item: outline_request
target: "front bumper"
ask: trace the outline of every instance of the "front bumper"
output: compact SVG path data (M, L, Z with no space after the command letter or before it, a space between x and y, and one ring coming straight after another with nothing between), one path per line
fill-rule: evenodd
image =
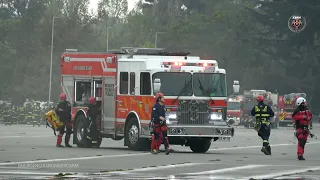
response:
M184 137L182 136L189 137L233 137L234 133L234 129L233 127L223 126L199 126L181 125L172 125L168 126L168 136L177 137Z

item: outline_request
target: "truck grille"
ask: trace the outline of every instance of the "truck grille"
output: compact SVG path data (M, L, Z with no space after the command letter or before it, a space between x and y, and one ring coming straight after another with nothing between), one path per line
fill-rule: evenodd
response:
M177 114L178 124L192 125L196 124L199 125L208 124L209 122L210 116L210 112L209 101L199 100L180 100L179 103L177 111Z

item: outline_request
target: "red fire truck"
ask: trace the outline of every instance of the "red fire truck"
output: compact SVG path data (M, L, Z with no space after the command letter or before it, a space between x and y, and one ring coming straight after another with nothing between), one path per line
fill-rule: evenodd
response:
M86 140L83 136L84 122L86 118L86 110L88 106L88 97L95 96L102 109L101 119L98 124L101 138L111 138L115 140L124 139L124 145L134 150L144 150L150 148L150 130L149 125L151 117L152 107L155 103L154 95L161 91L165 96L166 100L168 132L170 143L189 146L193 152L206 152L210 147L212 140L230 141L234 131L231 123L226 120L227 104L227 95L226 70L218 68L218 63L214 60L202 60L196 56L188 56L189 53L169 53L161 49L131 48L122 48L122 50L110 53L64 52L61 56L61 84L62 92L66 93L69 100L71 100L74 125L74 143L79 147L83 147Z
M279 101L280 117L279 126L293 126L292 114L295 108L295 102L298 97L302 97L306 98L306 94L304 93L289 93L291 94L286 94L282 96L279 97Z
M243 97L242 95L238 95L234 97L229 97L228 102L227 117L228 120L232 120L234 121L234 125L239 125L241 123L242 105L243 101Z
M227 119L230 121L234 121L234 125L239 125L241 122L242 107L243 99L243 95L239 95L239 91L240 87L239 81L235 80L233 86L233 94L229 96L228 100L227 115Z

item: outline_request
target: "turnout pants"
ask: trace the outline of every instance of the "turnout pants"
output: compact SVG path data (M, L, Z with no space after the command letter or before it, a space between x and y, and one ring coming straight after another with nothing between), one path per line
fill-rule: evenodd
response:
M307 141L309 133L308 129L306 128L297 128L296 131L296 135L298 142L297 151L297 155L299 156L303 156L304 152L305 145Z
M167 127L165 126L159 126L155 125L154 128L153 135L152 133L151 145L151 149L154 150L159 150L160 147L163 142L165 147L167 150L169 147L169 143L167 135Z
M271 133L270 122L266 121L260 121L262 122L258 122L257 125L258 136L260 136L262 138L263 142L263 148L265 148L269 153L270 155L271 153L271 147L269 143L269 138Z
M97 124L96 119L93 119L91 120L88 118L85 123L86 123L85 127L89 127L86 130L86 138L90 141L93 146L98 143L99 133L97 128Z
M61 145L62 139L63 134L64 136L65 130L66 128L65 144L65 145L69 145L70 139L72 132L72 121L67 121L65 125L64 126L60 128L59 133L57 139L56 145Z

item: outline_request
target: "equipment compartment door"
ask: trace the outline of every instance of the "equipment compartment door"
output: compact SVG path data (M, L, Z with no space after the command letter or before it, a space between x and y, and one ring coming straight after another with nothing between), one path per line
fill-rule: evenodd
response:
M116 96L115 90L116 78L114 77L105 77L104 80L104 96L103 115L103 119L104 119L103 123L104 131L108 134L115 133L115 116L116 108L115 104L116 104L115 100Z

